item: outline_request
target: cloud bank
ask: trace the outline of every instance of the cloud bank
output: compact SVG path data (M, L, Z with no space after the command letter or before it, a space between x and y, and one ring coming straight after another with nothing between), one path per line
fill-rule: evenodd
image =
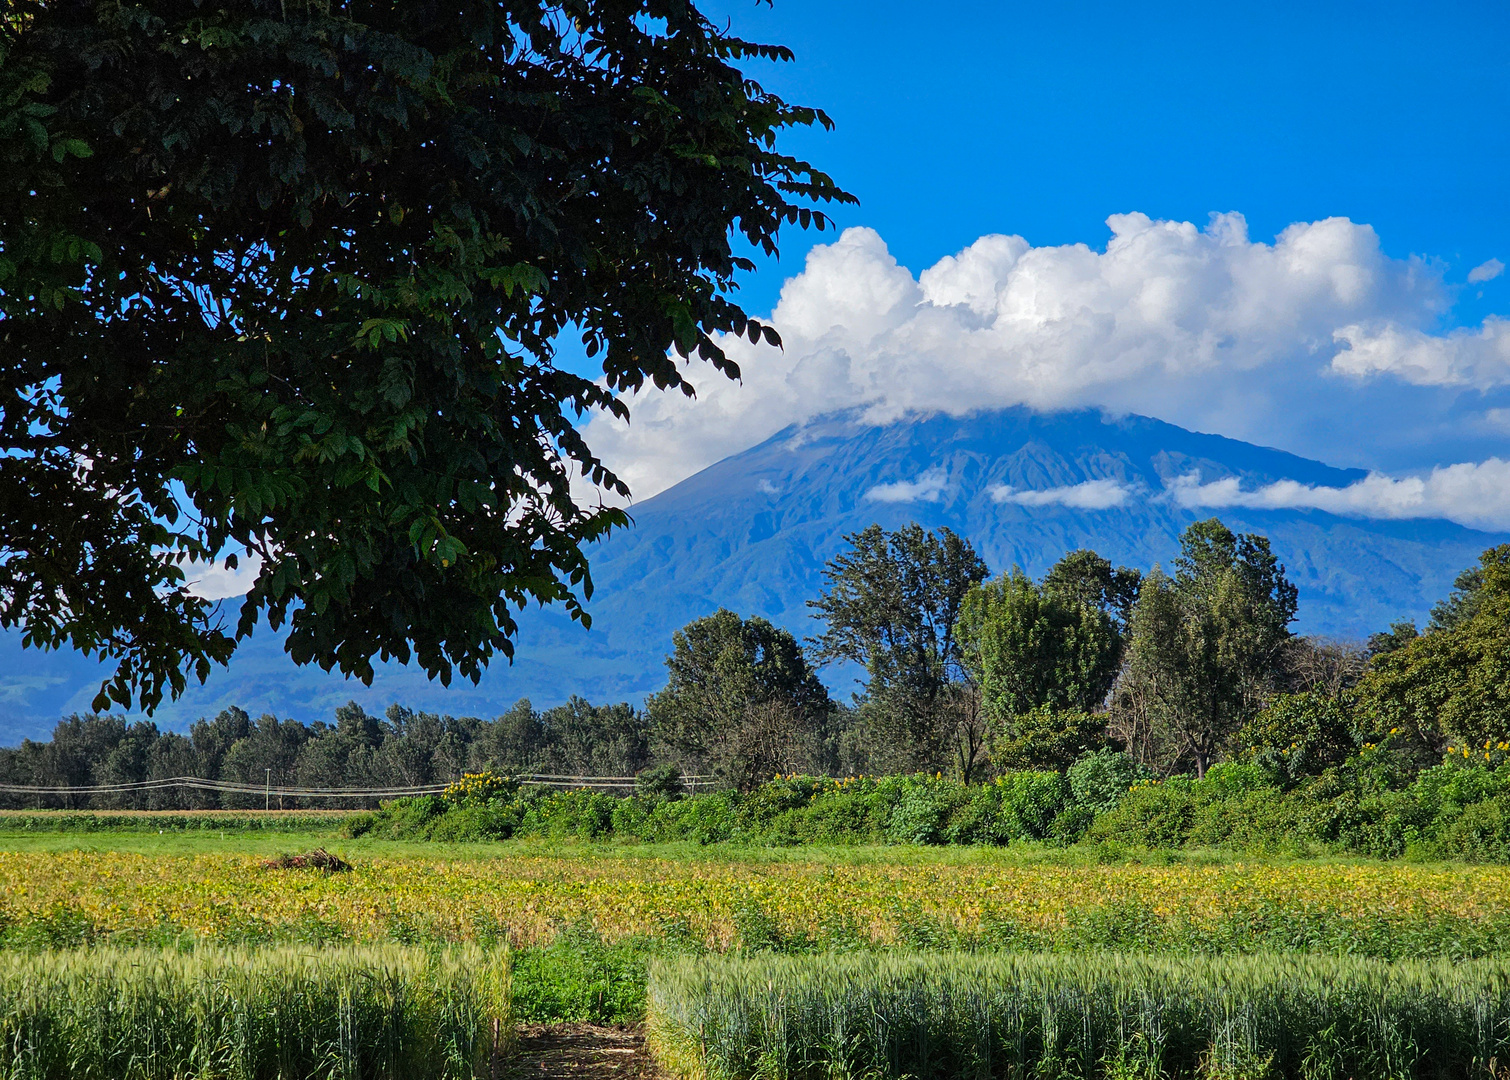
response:
M1372 227L1340 218L1290 225L1270 243L1251 240L1241 214L1214 215L1205 227L1132 213L1108 218L1111 237L1101 252L1083 244L1035 247L1018 236L989 235L914 276L871 229L853 228L811 251L802 272L786 282L771 319L785 339L782 351L733 339L723 343L745 372L739 385L694 367L697 400L650 391L631 399L632 424L596 417L587 428L588 441L624 476L640 499L787 426L834 410L859 408L870 422L883 423L911 413L962 413L1021 404L1044 409L1087 406L1151 415L1180 425L1294 450L1341 464L1373 465L1373 450L1422 445L1446 431L1494 430L1481 409L1471 424L1445 413L1457 394L1510 386L1510 320L1491 317L1476 329L1437 332L1451 295L1437 264L1386 256ZM1386 405L1397 425L1416 425L1409 433L1378 420Z
M1263 509L1316 509L1343 516L1392 519L1443 518L1474 528L1490 530L1510 529L1510 461L1493 458L1481 463L1464 463L1435 468L1425 476L1394 478L1376 472L1346 487L1310 486L1287 480L1244 491L1235 477L1202 484L1193 476L1172 483L1167 495L1178 505L1191 508L1218 508L1232 506Z
M1195 472L1171 479L1160 491L1106 477L1047 489L1017 489L999 484L986 490L994 503L1033 507L1060 507L1090 511L1110 510L1137 502L1168 503L1192 510L1213 510L1231 507L1268 510L1317 510L1340 516L1380 519L1447 519L1469 527L1492 531L1510 530L1510 461L1494 458L1481 463L1462 463L1436 468L1421 476L1394 477L1375 472L1352 484L1339 487L1304 484L1287 479L1247 490L1235 476L1201 484ZM877 485L866 492L866 499L890 503L937 501L948 485L944 470L932 470L914 480Z

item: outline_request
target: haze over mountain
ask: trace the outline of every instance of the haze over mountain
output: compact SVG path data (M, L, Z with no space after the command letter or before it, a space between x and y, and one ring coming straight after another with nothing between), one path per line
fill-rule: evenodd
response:
M525 612L515 664L497 662L478 687L430 683L419 670L383 664L371 688L313 669L296 669L281 651L281 637L264 629L240 649L231 667L157 713L159 725L178 728L228 705L308 719L328 718L335 706L352 698L377 711L396 700L416 708L460 714L495 715L523 695L545 706L577 693L597 701L637 700L659 687L673 629L720 606L767 617L803 636L813 630L804 602L818 593L822 565L843 547L843 536L871 524L947 526L972 540L996 573L1016 565L1039 575L1068 549L1090 546L1116 563L1144 568L1173 559L1179 534L1190 522L1216 514L1235 530L1266 533L1301 591L1298 631L1359 638L1400 618L1421 618L1484 548L1510 539L1441 520L1377 520L1294 507L1298 503L1342 507L1366 474L1141 417L1110 419L1095 411L1044 413L1014 407L962 417L935 416L876 427L847 412L793 426L702 471L633 508L634 527L612 536L594 552L593 629L585 631L555 610ZM0 635L0 744L45 735L60 714L85 710L105 669L85 657L22 651L18 633ZM850 689L845 673L834 672L835 691Z

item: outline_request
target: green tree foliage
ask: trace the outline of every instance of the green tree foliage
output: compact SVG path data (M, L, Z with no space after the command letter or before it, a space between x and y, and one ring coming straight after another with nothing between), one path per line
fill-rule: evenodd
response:
M742 75L740 61L790 59L787 50L735 40L684 0L336 0L228 0L224 3L10 0L0 20L0 627L21 627L29 646L71 646L118 663L94 707L137 702L148 710L224 661L261 618L288 626L291 658L371 680L373 657L415 660L433 677L477 676L495 654L512 655L513 610L530 601L560 603L584 623L591 582L582 546L626 520L621 511L572 499L574 475L619 494L627 490L581 439L578 418L596 409L627 417L621 394L649 385L692 392L683 361L695 355L726 377L739 377L719 334L779 341L729 299L736 274L753 266L732 241L773 254L781 224L826 225L814 202L851 199L825 175L773 147L784 128L829 123L822 112L788 105ZM188 587L198 565L239 556L261 564L234 628ZM602 384L556 368L552 340L570 328L603 363Z
M1244 726L1237 741L1244 756L1267 767L1272 774L1291 782L1340 766L1356 753L1360 745L1352 711L1344 700L1320 690L1309 690L1298 693L1280 694Z
M966 675L955 627L966 595L988 575L988 568L972 546L947 528L928 533L915 523L889 533L877 524L844 538L850 547L828 563L823 572L828 589L808 604L827 629L812 641L818 662L850 661L864 667L866 680L861 698L862 719L878 767L905 770L955 764L967 778L984 744L978 693L962 683Z
M666 660L669 676L667 687L646 699L646 715L654 738L688 766L687 772L711 772L736 788L746 791L778 772L808 771L822 765L824 729L831 709L828 693L808 664L794 636L759 617L745 619L722 608L713 615L694 621L674 634L674 650Z
M1487 740L1495 743L1510 735L1510 544L1484 551L1478 567L1459 576L1454 596L1435 610L1428 630L1397 648L1375 656L1357 689L1357 710L1374 728L1386 731L1398 728L1420 742L1435 757L1449 745L1477 747Z
M1265 537L1255 534L1235 535L1215 518L1193 524L1181 536L1181 551L1173 578L1156 571L1143 580L1131 622L1127 664L1119 696L1122 736L1143 760L1157 759L1166 770L1187 762L1200 776L1273 693L1291 636L1288 627L1296 615L1297 593Z
M957 626L965 666L981 690L983 706L995 730L991 756L998 766L1064 768L1081 753L1105 744L1105 715L1098 715L1118 671L1122 649L1120 622L1136 594L1137 571L1115 570L1091 551L1076 551L1065 557L1037 584L1017 567L1009 574L971 590L963 603Z
M574 694L565 704L545 711L541 716L544 750L537 758L537 767L541 772L577 776L632 776L646 768L650 761L648 720L642 712L625 703L597 706Z
M1110 562L1090 549L1077 549L1066 554L1046 574L1042 583L1044 590L1065 602L1076 602L1106 612L1121 633L1128 624L1141 587L1142 573L1137 569L1125 567L1113 568Z
M1010 718L1040 707L1091 711L1101 706L1117 673L1121 647L1120 636L1107 611L1079 594L1037 584L1015 567L1011 573L971 591L962 605L957 631L965 664L980 685L986 707L997 717Z
M1484 587L1486 583L1485 567L1481 565L1467 568L1458 574L1454 581L1454 587L1447 597L1433 606L1427 628L1428 632L1454 629L1468 621L1478 610L1484 595Z
M997 769L1045 769L1064 771L1081 756L1106 748L1108 717L1104 712L1091 713L1078 708L1062 709L1041 705L1014 715L996 724L990 747L991 762Z
M1388 630L1374 633L1368 638L1367 649L1370 658L1377 657L1404 647L1419 636L1419 631L1414 621L1403 620L1392 623Z
M0 783L28 786L86 787L189 776L249 784L258 789L255 794L230 794L179 788L61 796L0 796L0 806L163 809L262 808L264 785L369 788L447 784L467 772L538 773L592 776L631 776L652 763L645 714L623 703L598 707L574 696L565 704L538 713L526 699L494 720L419 712L394 704L379 718L351 702L337 709L333 721L308 723L265 715L254 721L236 707L193 724L188 736L161 731L150 721L128 723L114 715L72 716L59 722L49 742L24 741L20 747L0 749ZM357 800L307 803L318 808L356 806ZM301 802L290 797L282 805L297 809Z

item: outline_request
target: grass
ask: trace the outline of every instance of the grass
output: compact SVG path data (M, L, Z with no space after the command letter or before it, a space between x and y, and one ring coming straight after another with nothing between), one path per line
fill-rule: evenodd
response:
M473 948L432 951L387 946L367 948L167 951L101 949L67 952L12 953L0 957L0 1074L11 1080L149 1080L203 1077L456 1080L493 1075L513 1038L508 952Z
M1468 964L1389 964L1357 958L1284 956L1167 958L1104 954L976 956L890 954L885 956L709 958L658 963L651 967L648 1024L660 1062L679 1080L831 1080L841 1077L984 1080L996 1077L1092 1080L1199 1076L1215 1080L1404 1080L1421 1076L1500 1077L1510 1054L1510 966L1503 962Z
M687 841L656 843L598 842L554 838L526 837L502 841L439 842L344 836L338 823L318 828L290 813L288 829L241 829L228 822L211 828L183 830L155 827L148 812L120 812L141 817L147 826L127 830L11 829L7 812L0 812L0 852L125 852L168 855L255 853L265 855L322 847L349 856L474 862L523 858L560 858L584 861L639 862L653 860L739 866L1078 867L1113 865L1142 866L1287 866L1297 864L1339 866L1461 865L1436 861L1429 864L1389 862L1353 855L1243 854L1216 848L1148 849L1109 843L1085 843L1067 846L1026 840L1003 847L981 845L928 846L897 844L808 844L779 846L730 842L710 845Z

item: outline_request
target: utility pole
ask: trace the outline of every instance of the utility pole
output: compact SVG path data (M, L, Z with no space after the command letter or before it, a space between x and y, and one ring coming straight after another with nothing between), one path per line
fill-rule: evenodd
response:
M265 804L265 809L270 811L270 778L271 768L265 769L266 777Z

